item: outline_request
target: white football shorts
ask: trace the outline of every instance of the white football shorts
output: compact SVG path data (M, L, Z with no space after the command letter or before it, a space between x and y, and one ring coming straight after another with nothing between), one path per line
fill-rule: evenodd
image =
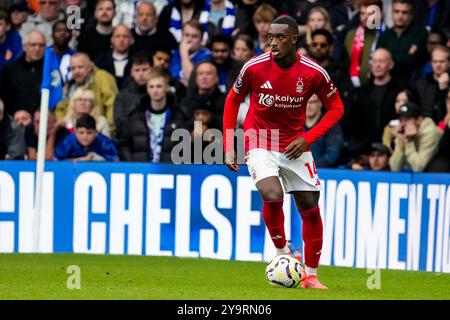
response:
M245 159L250 174L255 184L262 179L272 176L281 176L283 186L286 194L295 191L320 191L321 187L320 180L315 166L313 157L310 151L304 152L299 158L292 160L288 160L285 154L279 152L256 148L247 152Z

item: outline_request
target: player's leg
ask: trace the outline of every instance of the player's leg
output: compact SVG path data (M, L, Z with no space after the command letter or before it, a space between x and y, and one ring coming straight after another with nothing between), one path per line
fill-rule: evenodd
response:
M256 183L256 186L263 200L262 216L278 254L276 255L290 253L288 248L285 234L283 204L284 194L283 189L278 176L271 176L261 180Z
M297 208L300 213L302 220L302 231L304 246L304 255L307 277L302 284L303 287L309 287L313 288L326 289L317 279L317 271L322 250L323 238L323 225L318 204L320 193L319 191L295 191L292 192Z
M282 186L279 180L279 165L271 152L263 149L251 149L246 156L246 163L251 176L263 200L262 216L277 251L277 255L281 254L285 254L290 252L286 244L286 239L284 227L284 222L283 203L284 195Z

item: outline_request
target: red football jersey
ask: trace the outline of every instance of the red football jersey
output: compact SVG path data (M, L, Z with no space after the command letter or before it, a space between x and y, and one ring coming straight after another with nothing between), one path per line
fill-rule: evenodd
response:
M230 121L229 117L234 117L234 113L229 104L242 101L250 93L250 107L244 123L244 129L246 133L246 151L258 147L283 152L292 140L302 135L309 145L325 134L339 119L343 113L343 105L336 88L327 72L310 58L297 54L297 61L291 67L284 69L278 66L273 59L272 53L269 52L250 59L242 68L233 86L234 94L231 90L226 104L224 115L224 130L226 130ZM313 94L317 94L323 105L329 110L319 123L309 131L305 133L303 129L305 123L307 102ZM257 139L251 139L249 145L249 131L257 135Z

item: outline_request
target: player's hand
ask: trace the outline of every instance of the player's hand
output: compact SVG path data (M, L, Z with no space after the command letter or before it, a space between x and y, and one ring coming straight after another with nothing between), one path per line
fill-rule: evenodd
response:
M229 169L236 172L240 172L240 169L238 165L237 164L237 158L235 152L233 151L234 152L229 152L225 153L225 163Z
M306 149L308 146L306 141L303 137L299 137L295 139L286 147L285 152L285 154L288 160L291 160L299 158Z

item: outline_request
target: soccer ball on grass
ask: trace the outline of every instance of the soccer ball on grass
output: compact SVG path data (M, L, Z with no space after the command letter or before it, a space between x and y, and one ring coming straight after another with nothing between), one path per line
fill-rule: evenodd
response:
M297 287L302 281L302 277L305 272L301 265L299 261L293 257L289 255L278 255L270 262L266 268L266 278L270 285L276 286L280 287L293 288Z

